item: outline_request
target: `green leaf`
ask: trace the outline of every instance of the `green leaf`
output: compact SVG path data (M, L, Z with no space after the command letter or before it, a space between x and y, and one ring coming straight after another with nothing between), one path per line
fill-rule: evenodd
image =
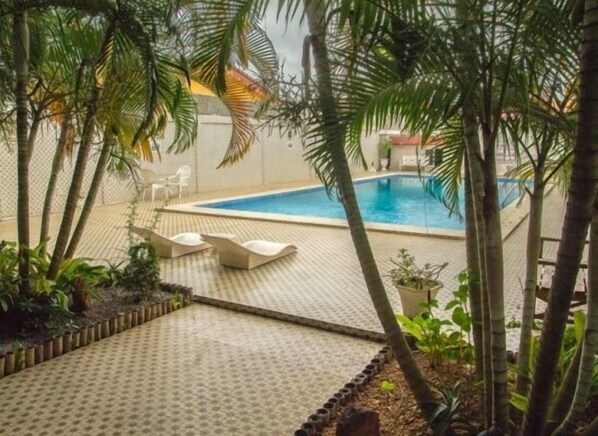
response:
M522 395L515 392L511 392L511 396L509 402L511 405L520 411L524 413L527 411L528 405L528 400L527 396Z
M445 306L445 310L450 310L459 305L459 301L455 300L452 300Z
M585 313L581 311L575 311L573 316L575 337L578 344L580 343L583 337L586 317Z

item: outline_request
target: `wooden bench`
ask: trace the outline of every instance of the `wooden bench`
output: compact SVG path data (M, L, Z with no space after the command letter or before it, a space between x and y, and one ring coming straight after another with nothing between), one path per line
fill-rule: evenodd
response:
M546 243L559 243L561 239L549 237L541 237L540 258L538 259L539 273L536 289L536 298L548 303L550 290L552 283L552 278L557 262L553 259L545 257L544 250ZM570 308L572 309L587 304L588 287L587 286L587 278L588 262L581 262L580 267L581 282L578 279L573 295ZM536 319L543 319L544 312L534 314ZM569 322L573 321L573 313L569 310ZM585 245L589 244L588 240Z

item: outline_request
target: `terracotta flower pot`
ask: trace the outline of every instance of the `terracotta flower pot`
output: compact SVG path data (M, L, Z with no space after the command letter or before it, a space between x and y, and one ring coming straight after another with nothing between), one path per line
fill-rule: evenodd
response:
M401 300L402 308L402 312L405 316L412 318L424 312L425 310L421 304L435 298L439 291L443 286L442 282L437 282L437 284L431 287L427 287L423 289L417 289L399 285L396 286Z

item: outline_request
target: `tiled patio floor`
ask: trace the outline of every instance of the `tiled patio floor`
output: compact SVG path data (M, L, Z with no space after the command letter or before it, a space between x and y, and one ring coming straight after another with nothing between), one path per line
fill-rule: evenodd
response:
M378 344L335 334L200 305L193 305L149 323L0 380L0 434L10 436L33 435L112 435L267 436L290 435L301 422L349 379L362 369L379 348Z
M136 434L285 435L362 366L378 348L378 344L289 324L204 306L197 305L0 381L0 433L12 435L29 434ZM196 294L374 331L381 331L365 287L350 237L346 229L179 214L163 214L158 229L168 235L184 231L234 233L241 239L266 239L297 244L299 253L251 271L240 271L220 267L215 257L205 252L161 262L163 279L192 287ZM390 259L401 248L408 248L420 262L451 262L441 278L447 286L438 299L447 302L456 274L465 267L464 241L372 232L369 237L381 271L390 269ZM124 226L127 204L95 208L78 254L89 257L117 261L123 259L126 240ZM518 317L524 264L526 220L505 242L507 318ZM544 235L558 236L563 214L563 199L555 190L548 199L544 220ZM0 222L0 239L15 240L16 228L14 221ZM226 191L186 196L183 202L222 197ZM150 220L153 215L149 201L140 205L141 222ZM400 301L395 291L388 289L395 311L400 312ZM336 365L322 371L317 365L331 356ZM516 348L518 331L509 331L509 347ZM50 226L55 233L61 217L54 215ZM235 194L255 192L255 188L235 189ZM39 217L31 220L33 232L39 227ZM282 402L282 393L291 393L290 400ZM301 382L308 379L309 389L301 389ZM277 419L269 419L269 412L275 412Z
M233 233L242 240L261 239L292 243L298 246L298 253L250 271L235 270L220 266L215 256L207 252L162 261L162 273L165 280L190 286L195 294L359 328L371 331L382 331L366 290L348 230L344 229L287 223L279 223L219 217L164 213L159 224L159 231L167 235L185 231ZM391 266L390 259L402 248L407 248L419 262L440 263L448 260L449 266L440 276L446 287L438 296L441 304L450 299L456 275L465 268L465 249L463 241L431 237L382 233L371 231L370 241L380 269L384 274ZM125 257L122 249L126 243L124 227L127 204L97 207L92 215L79 251L79 255L116 261ZM505 299L507 320L518 318L522 301L521 293L525 264L526 219L505 241ZM543 235L559 236L563 217L563 199L555 188L547 199L543 225ZM201 194L194 194L184 197L182 203L233 195L229 190ZM1 238L14 239L16 235L14 221L0 222ZM140 222L149 222L153 214L150 202L140 204ZM396 312L400 312L400 303L397 292L388 285L388 293ZM510 330L509 335L509 347L515 350L518 340L518 330ZM255 191L251 188L239 188L233 192L238 195ZM57 229L59 216L53 216L52 227ZM32 229L37 229L39 218L32 218Z

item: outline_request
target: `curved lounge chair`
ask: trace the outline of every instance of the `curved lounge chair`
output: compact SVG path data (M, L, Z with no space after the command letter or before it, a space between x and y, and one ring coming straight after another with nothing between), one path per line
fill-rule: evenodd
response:
M297 251L297 247L293 245L268 241L258 240L254 240L243 243L236 242L233 235L213 234L203 234L202 238L218 250L219 256L219 261L221 265L248 270L291 254Z
M203 240L200 234L196 233L181 233L168 238L150 229L132 226L131 231L136 234L150 241L156 249L158 256L166 258L173 258L197 252L212 247L208 243Z

